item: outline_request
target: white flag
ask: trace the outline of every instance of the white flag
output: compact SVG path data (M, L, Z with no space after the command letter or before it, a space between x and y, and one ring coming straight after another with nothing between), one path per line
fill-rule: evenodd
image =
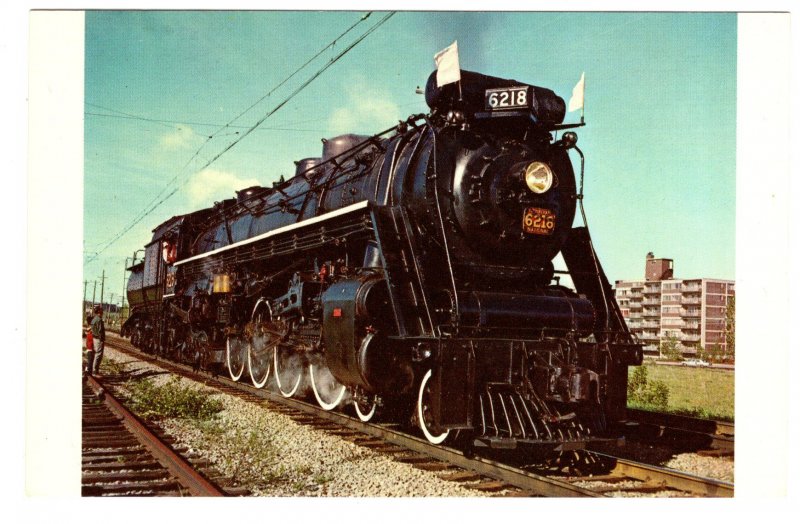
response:
M437 66L437 86L440 87L447 84L460 81L460 71L457 41L435 55L434 59Z
M584 107L584 77L585 73L582 73L581 77L579 81L573 89L572 96L569 102L568 109L568 113Z

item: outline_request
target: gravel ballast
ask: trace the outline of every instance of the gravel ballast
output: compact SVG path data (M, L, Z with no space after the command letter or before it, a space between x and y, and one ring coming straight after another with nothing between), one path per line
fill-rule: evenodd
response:
M249 489L253 495L268 496L364 496L389 497L481 497L485 494L439 478L433 473L415 469L411 465L393 461L387 456L339 438L297 423L287 416L270 410L265 405L257 405L234 396L223 394L198 382L181 377L181 384L208 390L222 402L223 410L210 421L193 421L181 419L163 419L159 425L180 444L188 446L188 453L208 458L224 476L236 479L237 483ZM160 368L106 347L106 358L125 364L125 372L134 375ZM151 377L159 385L171 379L172 375L162 374Z

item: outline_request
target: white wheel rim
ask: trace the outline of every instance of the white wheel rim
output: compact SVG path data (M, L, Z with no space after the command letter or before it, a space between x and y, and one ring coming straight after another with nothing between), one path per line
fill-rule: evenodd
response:
M267 358L267 368L261 381L256 378L256 374L253 369L253 357L252 359L253 346L252 341L248 346L248 353L247 357L248 371L250 375L252 384L257 388L263 388L267 381L269 377L271 369L271 359Z
M313 364L309 364L309 369L312 387L314 394L319 404L324 410L329 411L337 407L341 402L344 396L346 388L342 385L334 401L329 403L322 399L316 384L313 367Z
M362 413L361 409L358 402L354 400L353 402L357 415L362 422L369 422L373 417L376 411L377 404L373 401L371 410L365 414L366 413Z
M235 382L239 381L241 377L245 367L244 362L242 362L239 371L235 372L231 364L231 341L233 337L228 337L226 340L226 359L227 365L231 379Z
M302 378L302 373L298 373L297 379L295 383L292 388L287 391L284 390L280 378L280 369L278 365L278 354L279 350L276 346L273 351L274 371L275 380L279 391L283 397L288 398L293 396L297 391L301 382Z
M433 444L441 444L449 436L449 430L437 436L430 433L425 423L423 413L423 395L425 387L432 374L432 370L429 369L421 383L419 391L417 407L417 414L419 422L419 425L425 436L428 441Z

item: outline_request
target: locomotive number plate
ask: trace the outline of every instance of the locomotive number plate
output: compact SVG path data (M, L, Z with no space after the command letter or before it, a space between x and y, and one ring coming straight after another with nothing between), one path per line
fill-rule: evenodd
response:
M177 268L173 267L169 267L165 276L165 294L174 294L177 281Z
M532 234L543 235L549 235L553 234L555 226L556 218L555 214L551 211L547 209L537 208L527 208L523 215L522 227L524 232Z
M530 107L528 91L528 86L488 89L485 92L485 110L492 111L526 108Z

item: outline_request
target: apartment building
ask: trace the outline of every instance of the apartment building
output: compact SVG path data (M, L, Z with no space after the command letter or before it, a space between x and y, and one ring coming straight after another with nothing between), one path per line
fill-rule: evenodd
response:
M699 346L710 349L713 345L725 350L726 342L725 334L727 303L735 293L734 281L709 278L677 279L673 274L673 259L655 258L649 252L646 259L645 276L644 280L619 280L615 282L615 295L629 328L645 345L645 354L658 354L660 341L672 335L681 343L684 354L694 354Z

